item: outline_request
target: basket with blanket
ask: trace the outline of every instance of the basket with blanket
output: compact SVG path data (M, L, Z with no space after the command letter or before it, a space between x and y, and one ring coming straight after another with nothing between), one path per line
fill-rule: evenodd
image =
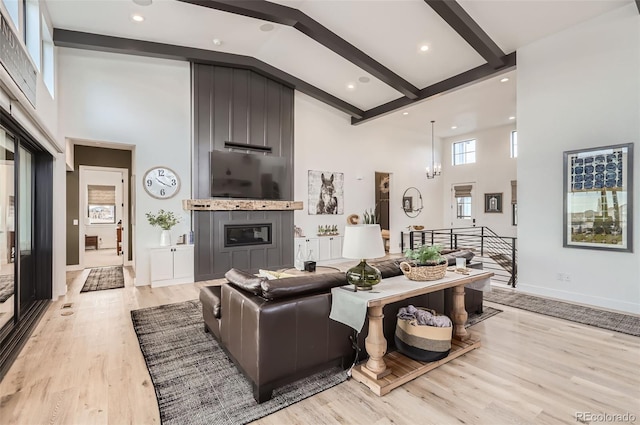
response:
M399 352L412 359L423 362L433 362L447 357L451 349L452 329L452 323L449 317L437 314L434 310L409 305L400 309L397 315L397 321L395 335L395 341L396 347Z

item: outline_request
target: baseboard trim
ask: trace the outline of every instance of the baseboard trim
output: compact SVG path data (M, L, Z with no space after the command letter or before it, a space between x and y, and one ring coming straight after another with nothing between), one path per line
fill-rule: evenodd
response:
M566 291L559 290L551 288L527 284L523 284L519 282L516 287L517 291L522 293L549 298L559 301L582 304L587 306L604 309L626 314L631 314L640 315L640 306L632 302L627 302L608 298L592 296Z

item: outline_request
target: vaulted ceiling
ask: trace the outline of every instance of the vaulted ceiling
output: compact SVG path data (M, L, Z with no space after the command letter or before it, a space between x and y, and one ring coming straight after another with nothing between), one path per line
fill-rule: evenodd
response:
M630 3L635 0L491 0L278 0L274 2L248 0L48 0L47 5L54 28L54 42L59 46L170 58L250 68L283 82L350 115L352 123L357 124L385 115L393 115L405 125L427 128L430 118L442 121L438 135L443 137L510 122L508 116L515 116L515 80L516 52L519 47ZM145 19L140 23L131 18L137 14Z

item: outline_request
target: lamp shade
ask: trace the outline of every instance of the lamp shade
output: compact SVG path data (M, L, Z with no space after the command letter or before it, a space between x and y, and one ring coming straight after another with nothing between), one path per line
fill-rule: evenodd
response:
M379 224L364 224L364 225L345 226L343 249L342 256L349 259L368 259L384 257L385 253L381 231Z

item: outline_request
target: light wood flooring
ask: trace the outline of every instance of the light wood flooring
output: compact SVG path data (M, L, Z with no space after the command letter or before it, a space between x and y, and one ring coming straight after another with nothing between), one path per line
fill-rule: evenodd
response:
M576 424L576 412L635 415L635 423L640 423L640 338L569 322L495 304L488 304L505 311L471 328L482 338L482 347L434 370L383 397L376 396L361 384L351 380L257 421L263 425L300 424ZM199 283L158 288L133 287L128 274L125 288L79 294L87 272L68 273L69 294L53 303L11 369L0 384L0 424L159 424L158 408L153 388L130 319L130 310L198 298ZM73 303L72 307L63 309L63 303Z

